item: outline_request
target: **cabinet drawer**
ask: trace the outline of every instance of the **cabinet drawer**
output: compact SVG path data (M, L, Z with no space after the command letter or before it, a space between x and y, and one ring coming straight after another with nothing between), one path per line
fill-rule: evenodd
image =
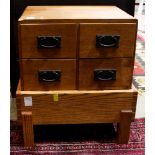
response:
M23 59L25 60L21 60L20 65L21 63L21 70L22 76L21 74L22 81L21 79L22 85L22 89L30 91L31 90L56 90L66 90L75 89L76 87L75 82L76 84L76 61L72 59L68 60L69 59L60 59L62 60L54 59L55 60L48 59L44 60L30 59Z
M104 24L80 24L80 57L83 58L98 58L117 57L132 57L134 56L135 46L136 36L137 24L130 23L123 23L125 24L117 23L106 23Z
M114 89L127 89L131 88L132 79L133 65L133 59L131 58L110 58L106 59L86 59L80 60L79 65L79 89L84 90L95 90Z
M19 35L20 53L20 57L23 58L75 58L76 56L76 52L77 32L77 25L75 24L21 24L19 28Z

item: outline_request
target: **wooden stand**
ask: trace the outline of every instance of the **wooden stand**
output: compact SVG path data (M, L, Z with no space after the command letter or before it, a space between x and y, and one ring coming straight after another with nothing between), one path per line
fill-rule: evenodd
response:
M122 122L118 123L117 133L117 137L116 142L120 144L127 144L129 139L130 129L130 125L132 121L132 112L131 110L125 111L122 110L121 114L120 112L121 117L121 121ZM30 112L22 112L23 131L24 139L24 146L26 147L30 147L34 145L34 137L33 128L32 117L32 113Z
M124 12L115 6L60 6L30 6L25 9L23 15L18 19L19 49L21 88L17 90L17 95L18 119L23 122L24 140L25 146L30 146L34 144L33 125L60 124L80 124L113 123L118 123L118 143L128 143L130 125L131 121L134 117L135 113L137 94L136 90L131 89L135 51L136 38L137 34L137 20Z
M16 96L18 115L18 119L23 125L24 142L24 146L28 147L34 145L33 125L59 124L76 124L99 123L118 123L117 137L116 141L122 144L128 143L131 122L134 118L136 106L137 96L137 91L133 89L125 90L116 90L94 91L35 91L21 91L19 86L17 91ZM32 97L32 106L25 106L24 99L26 97Z

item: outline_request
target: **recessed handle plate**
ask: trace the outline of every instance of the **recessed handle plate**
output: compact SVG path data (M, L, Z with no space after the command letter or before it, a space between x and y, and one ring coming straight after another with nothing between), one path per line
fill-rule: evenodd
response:
M119 42L120 36L118 35L96 35L96 46L99 47L118 47L119 46Z
M116 70L114 69L95 69L94 72L94 80L97 81L107 81L116 80Z
M38 44L38 48L59 48L61 44L61 36L38 36L37 38Z
M59 70L40 70L38 73L39 82L40 81L49 82L60 81L61 77L61 71Z

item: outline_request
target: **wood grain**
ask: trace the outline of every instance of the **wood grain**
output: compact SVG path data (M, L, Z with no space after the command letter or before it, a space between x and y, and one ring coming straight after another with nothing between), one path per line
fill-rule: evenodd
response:
M80 24L80 41L79 45L80 47L79 52L80 58L99 58L118 57L133 57L135 52L135 44L137 32L137 24L129 23L122 23L124 24L116 23L103 23L97 24L93 23L89 24L82 24L84 23ZM117 47L96 47L96 35L120 35L119 46Z
M37 98L33 97L33 104L32 111L34 116L33 118L34 124L73 124L80 123L78 124L85 123L102 123L119 122L120 120L120 111L123 109L131 109L133 103L132 98L126 98L121 94L86 94L74 95L70 94L66 95L65 94L63 95L59 95L59 101L55 103L52 99L52 96L43 95L41 99L38 99L39 95Z
M133 63L133 58L110 58L106 59L80 59L79 64L79 89L82 90L97 90L114 89L130 89L131 87L132 81ZM106 81L95 81L94 78L94 70L97 69L116 69L116 80Z
M34 21L35 22L39 21L42 22L46 21L47 22L49 20L51 22L93 22L91 21L95 22L99 21L100 22L108 21L117 22L134 22L135 20L134 18L122 10L114 6L28 6L25 11L19 20L22 23L26 23Z
M18 91L17 97L18 117L19 121L21 119L20 115L22 111L31 111L33 114L33 124L65 124L98 123L105 123L120 122L120 113L121 109L128 110L132 109L133 113L135 113L136 100L135 96L137 91L130 89L128 90L117 90L109 91L111 90L99 91L72 91L58 91L54 91L42 92L42 94L38 94L38 91ZM32 98L32 107L26 107L24 103L24 97L31 96ZM58 100L56 103L53 99L53 94L58 94Z
M132 118L131 118L133 122L135 118L136 108L137 102L133 102L132 106L132 110L133 114L132 112ZM134 91L134 88L132 88L134 92L133 95L133 100L136 101L137 101L138 93L139 92L135 89Z
M118 123L118 129L117 134L118 138L117 136L118 143L123 144L127 144L129 139L130 130L130 126L132 119L132 110L121 110L120 115L120 123Z
M23 79L21 79L22 89L23 90L36 90L34 91L41 90L47 91L50 90L72 90L76 89L76 61L73 59L22 59L21 62L21 67L23 75ZM40 70L61 70L61 77L60 81L50 82L43 82L38 80L38 71Z
M43 23L45 24L20 24L19 27L19 34L20 42L19 40L20 53L20 57L23 58L75 58L76 56L77 36L77 25L73 23L71 24L59 24L61 23L53 24L47 24ZM37 39L38 36L61 36L61 47L59 48L38 48Z
M32 116L32 112L22 112L22 116L23 130L24 142L24 146L27 147L32 147L34 144L34 136L33 127Z

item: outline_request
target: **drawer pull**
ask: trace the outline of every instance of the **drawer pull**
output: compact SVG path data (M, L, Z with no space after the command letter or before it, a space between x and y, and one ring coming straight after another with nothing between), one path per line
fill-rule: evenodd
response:
M96 38L96 46L99 47L118 47L119 43L119 40L120 36L118 35L97 35Z
M61 43L61 36L38 36L37 41L38 39L38 48L59 48Z
M94 70L94 80L99 81L103 81L116 80L116 70L112 69L111 71L111 69L109 70L105 69L107 70L103 69L98 69Z
M38 73L39 81L49 82L60 81L61 75L61 71L56 70L58 71L53 70L55 71L39 71Z

